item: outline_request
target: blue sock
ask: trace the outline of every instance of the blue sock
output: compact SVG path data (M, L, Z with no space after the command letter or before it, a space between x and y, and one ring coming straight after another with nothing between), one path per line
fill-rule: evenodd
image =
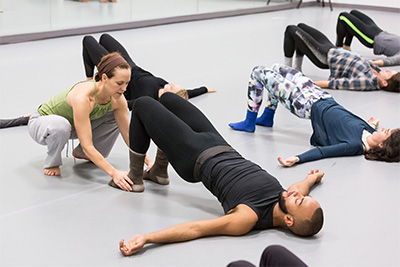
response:
M243 121L235 123L230 123L229 126L235 130L250 132L254 132L255 131L255 127L257 115L257 112L252 112L248 110L247 109L246 119Z
M256 124L268 127L272 127L273 126L273 122L275 111L275 110L270 109L266 107L264 110L263 114L258 118L256 120Z

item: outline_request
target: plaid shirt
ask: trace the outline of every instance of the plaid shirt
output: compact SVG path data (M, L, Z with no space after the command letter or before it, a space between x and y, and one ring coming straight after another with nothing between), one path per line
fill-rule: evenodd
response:
M380 71L379 67L375 65L355 54L347 51L341 51L335 48L331 48L328 53L328 62L330 70L329 84L329 88L353 90L358 91L375 90L379 89L378 79L372 70L374 69L378 72Z

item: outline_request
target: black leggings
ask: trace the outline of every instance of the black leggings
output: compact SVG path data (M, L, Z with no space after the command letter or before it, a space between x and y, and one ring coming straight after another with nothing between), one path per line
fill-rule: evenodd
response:
M93 77L94 73L94 67L97 66L103 56L113 52L119 52L122 56L132 68L137 65L133 61L124 47L116 40L108 34L102 34L98 43L92 36L85 36L82 41L83 45L83 56L85 71L87 77Z
M173 93L164 93L160 99L159 102L149 97L142 97L137 99L134 104L132 111L129 135L130 141L130 148L137 153L146 153L149 147L151 140L165 153L169 161L179 175L185 180L189 182L197 182L194 178L194 170L196 161L201 152L209 148L221 145L228 145L227 143L202 112L189 102Z
M307 266L306 264L290 251L284 247L279 245L271 245L264 250L260 260L259 267L274 266ZM227 267L251 267L256 266L247 261L241 260L230 263Z
M328 69L327 55L330 49L335 47L324 34L317 30L305 24L301 23L296 26L292 25L287 26L284 37L284 51L285 57L293 57L295 50L296 52L296 56L301 57L305 55L318 67L324 69Z
M371 18L364 14L356 10L352 10L350 13L344 12L340 13L337 23L337 35L336 46L342 47L344 38L346 38L344 45L350 46L354 35L362 44L370 48L373 48L373 41L375 37L382 31L375 23Z

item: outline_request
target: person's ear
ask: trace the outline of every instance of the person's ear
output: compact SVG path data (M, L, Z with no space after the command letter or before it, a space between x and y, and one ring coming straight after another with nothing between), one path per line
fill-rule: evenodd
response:
M294 219L292 215L286 214L285 216L284 214L284 218L285 224L289 227L291 227L294 223Z
M383 148L383 143L382 142L378 144L379 148Z
M109 78L108 77L105 73L103 73L101 78L102 78L103 81Z
M386 87L388 84L387 80L385 79L383 79L381 83L382 83L382 87Z

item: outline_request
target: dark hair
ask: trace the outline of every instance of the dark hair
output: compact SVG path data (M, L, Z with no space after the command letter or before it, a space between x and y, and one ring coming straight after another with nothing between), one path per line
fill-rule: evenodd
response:
M381 87L381 89L387 91L391 92L395 92L399 93L400 91L400 72L397 73L393 75L392 76L392 77L387 80L388 85L384 87Z
M313 214L310 220L306 219L304 220L300 220L298 219L294 221L294 225L289 229L293 230L291 231L297 235L306 237L314 235L318 233L321 229L323 225L324 219L323 211L322 208L317 208Z
M106 73L105 73L109 79L110 78L114 77L116 68L125 69L131 69L130 65L128 63L124 62L116 66L112 69ZM101 67L104 62L111 57L116 55L120 55L121 54L117 52L113 52L102 57L100 61L97 66L97 70L102 69ZM101 76L98 71L95 76L95 81L99 81L101 80Z
M365 158L368 160L372 160L390 162L400 162L400 129L395 129L392 133L383 143L382 147L378 147L374 149L371 149L365 153Z

